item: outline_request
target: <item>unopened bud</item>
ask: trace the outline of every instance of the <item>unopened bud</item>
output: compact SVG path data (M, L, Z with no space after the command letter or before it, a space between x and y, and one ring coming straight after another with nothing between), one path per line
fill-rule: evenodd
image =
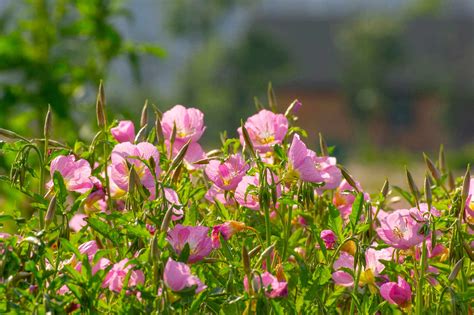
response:
M323 133L319 133L319 143L322 157L323 156L327 156L329 155L328 150L328 148L325 140L322 134Z
M381 190L381 195L385 198L387 197L390 187L390 185L388 179L386 179Z
M250 260L249 254L245 245L243 245L242 248L242 258L244 270L245 274L249 275L251 271Z
M241 127L245 145L246 147L250 152L253 157L256 158L256 153L254 149L253 144L250 138L250 136L245 126L244 125L243 120L241 123Z
M448 277L449 282L453 282L457 276L463 265L463 263L464 257L462 257L454 266L451 272Z
M352 187L358 192L360 192L354 179L353 178L345 168L341 165L337 165L339 169L340 169L342 174L344 178L348 183L351 187Z
M147 124L148 120L148 100L146 100L142 109L140 123L140 127L144 127Z
M406 174L408 185L412 194L414 195L416 205L418 206L420 197L420 194L418 189L414 181L412 176L407 167L405 167Z
M261 249L262 246L261 245L257 245L256 247L251 250L248 254L250 258L254 257Z
M48 110L46 114L44 126L44 138L47 139L49 138L51 134L52 124L52 116L51 107L52 106L48 105Z
M147 127L147 124L145 124L139 131L136 136L135 139L135 141L136 143L141 142L145 139L145 135Z
M431 181L429 176L427 175L426 175L424 183L424 189L426 202L428 205L428 211L431 211L432 199Z
M270 109L274 112L278 111L277 110L277 103L275 94L271 82L269 82L267 92L267 96Z
M468 164L466 172L464 176L462 190L462 203L464 206L468 197L470 186L470 164Z
M440 181L441 177L439 170L437 169L435 165L431 160L425 153L424 155L423 153L425 162L433 178L438 182Z
M55 215L56 209L56 205L57 201L56 196L55 197L54 195L50 201L46 214L44 219L45 221L45 226L47 227L52 221Z
M172 218L173 212L173 208L174 207L170 206L165 215L163 219L162 224L160 230L161 232L165 232L167 231Z
M161 124L161 119L162 115L160 111L157 108L155 111L155 130L158 142L160 145L164 144L164 136Z
M447 170L446 165L446 161L445 156L444 147L442 144L440 147L438 161L438 165L441 172L442 173L444 174L446 171Z
M96 104L96 112L97 120L99 128L105 128L106 124L106 120L105 105L106 105L105 94L102 80L101 79L99 86L99 87Z

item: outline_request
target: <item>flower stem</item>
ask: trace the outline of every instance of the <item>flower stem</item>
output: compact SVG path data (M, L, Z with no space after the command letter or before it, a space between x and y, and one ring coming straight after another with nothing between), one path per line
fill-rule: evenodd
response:
M416 305L415 314L417 315L421 315L423 312L423 287L424 277L426 266L426 257L427 253L426 244L426 240L424 240L422 246L422 253L420 263L420 270L417 284L416 297Z

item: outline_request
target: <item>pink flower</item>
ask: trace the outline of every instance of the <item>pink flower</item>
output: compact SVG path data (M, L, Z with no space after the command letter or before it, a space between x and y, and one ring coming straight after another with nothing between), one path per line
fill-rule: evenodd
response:
M333 199L334 204L339 210L343 219L343 220L347 221L352 211L352 206L354 201L356 197L354 188L344 179L340 183L335 192ZM359 191L363 191L362 187L361 187L360 183L356 182L356 185ZM367 193L364 193L364 200L368 201L370 197Z
M387 215L387 216L380 220L380 228L377 228L377 233L382 240L387 244L399 249L408 249L422 242L425 236L419 233L424 223L417 222L414 217L418 220L422 219L419 213L417 213L412 210L406 210L398 210Z
M69 228L75 232L77 232L81 230L84 226L87 226L87 221L83 220L88 216L84 214L75 214L71 219L69 222Z
M190 138L193 142L197 142L201 137L205 130L203 113L199 110L195 108L186 108L181 105L177 105L164 113L161 122L163 133L166 139L170 139L172 134L174 125L176 125L176 139L186 143Z
M208 227L200 226L192 227L194 226L185 226L178 224L173 229L168 232L167 240L172 246L175 252L180 255L182 251L186 244L189 244L190 252L188 260L189 263L193 263L201 260L205 257L208 256L212 249L212 243L211 239L208 235L209 229Z
M108 273L105 278L102 284L102 288L109 288L109 290L119 293L122 289L124 284L124 280L129 272L131 273L128 283L128 287L133 287L139 284L143 284L145 279L142 270L131 270L135 266L132 264L128 264L129 260L126 258L113 265L112 269Z
M265 152L270 151L275 144L281 144L288 130L288 120L283 114L276 114L267 110L261 110L260 112L248 118L244 126L247 130L251 141L255 149L259 152ZM242 131L242 128L238 128L238 132L240 136L240 141L243 146L245 142Z
M374 248L369 248L365 254L366 265L361 275L359 285L367 284L370 286L375 286L375 277L380 276L380 273L384 270L385 266L380 260L392 260L393 248L387 248L379 250L375 250ZM347 252L341 251L338 259L333 266L336 271L331 275L336 284L347 287L354 286L354 281L352 275L345 271L341 270L343 268L347 268L354 271L354 257Z
M410 285L402 278L398 275L398 283L394 282L390 282L383 284L380 288L380 293L382 297L390 303L404 307L408 306L411 302L411 296L412 294Z
M170 208L171 206L174 208L173 211L172 220L174 221L179 220L183 218L184 212L181 204L179 200L179 197L175 190L174 190L170 188L164 188L165 198L170 204Z
M202 291L208 287L202 283L199 278L191 274L191 271L188 265L180 262L177 262L169 258L165 267L163 276L165 285L173 291L176 292L195 287L195 292L196 294Z
M293 138L292 142L288 151L289 171L287 174L288 179L295 178L310 182L322 182L323 179L320 173L316 168L313 158L315 157L314 151L307 149L307 148L303 141L301 141L299 135L295 134Z
M150 193L150 199L155 198L155 180L153 175L148 167L141 160L148 161L151 157L155 162L156 168L155 170L157 178L160 173L159 160L159 153L155 146L147 142L142 142L135 145L129 142L125 142L116 145L111 153L112 165L110 174L112 180L117 187L116 196L124 193L128 190L130 170L128 164L133 166L142 184Z
M124 142L129 142L133 143L135 138L135 128L133 122L131 121L125 120L127 121L120 121L117 127L111 128L111 132L113 136L117 141L121 143Z
M240 205L248 208L254 210L259 210L260 208L258 193L258 189L260 185L259 179L259 175L258 173L250 177L249 175L244 176L238 185L235 192L235 198ZM267 173L267 180L268 184L272 184L272 177L270 170ZM277 185L276 189L277 195L277 199L281 193L281 189L279 185ZM274 174L273 180L276 184L278 182L278 178ZM257 191L254 190L257 189Z
M92 190L85 200L84 203L84 207L85 211L90 212L94 212L99 211L104 212L107 210L106 195L105 190L100 181L95 177L91 177L92 183L93 181L93 186Z
M335 234L332 230L322 230L320 234L321 239L323 240L327 249L333 249L336 242L337 238Z
M466 220L470 225L474 225L474 178L471 178L470 183L468 195L466 202L465 211L465 216ZM472 234L472 229L467 230Z
M231 198L227 198L225 195L225 191L213 184L209 190L207 192L205 196L206 200L214 204L216 200L223 204L224 205L234 205L235 201Z
M206 174L213 183L220 188L224 190L234 190L237 186L245 174L249 167L245 162L244 158L239 154L229 156L224 162L222 162L215 160L210 161L205 170Z
M206 154L199 143L193 142L189 144L188 148L184 157L185 166L190 170L194 170L194 169L203 167L203 165L195 164L195 162L202 160L206 158ZM174 158L179 152L186 143L186 142L177 139L174 143L172 150L172 157ZM166 139L165 144L169 152L170 141Z
M54 174L57 170L60 173L64 180L65 185L67 190L81 193L85 193L93 187L93 184L91 178L91 168L88 162L84 159L76 160L74 155L63 156L61 155L53 159L50 166L50 172L52 179ZM53 182L52 180L48 183L48 187L52 187Z
M313 161L317 170L319 171L321 177L324 184L320 189L323 190L329 190L337 188L341 182L342 178L342 174L340 170L337 166L336 158L327 156L323 157L318 157L314 155L313 157Z
M212 236L212 242L213 248L220 248L220 240L219 238L221 234L226 241L228 240L236 233L241 231L247 227L244 223L235 221L228 221L224 223L219 225L214 226L213 228L211 238Z
M252 286L255 291L260 291L258 290L263 289L267 297L272 298L286 297L288 295L287 282L285 281L280 281L273 275L266 271L261 276L255 275L252 280ZM249 291L249 285L247 275L244 278L244 287L246 291Z

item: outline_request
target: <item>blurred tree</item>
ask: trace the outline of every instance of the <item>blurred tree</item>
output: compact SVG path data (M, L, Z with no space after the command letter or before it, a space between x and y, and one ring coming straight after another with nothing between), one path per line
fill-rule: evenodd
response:
M40 128L31 128L41 121L48 104L52 104L53 112L60 118L55 121L56 130L61 130L62 139L77 137L77 128L65 128L75 124L74 119L78 114L78 104L90 102L86 109L92 109L93 95L100 79L105 79L110 62L121 56L127 56L138 78L138 63L140 54L147 53L162 57L165 51L154 45L133 43L125 40L114 25L114 20L120 17L130 18L129 13L123 9L120 0L90 0L86 1L64 0L24 0L10 3L4 10L0 19L0 105L0 126L13 129L27 135L38 134ZM94 91L89 99L84 98L88 91Z
M227 130L230 136L235 136L241 118L245 118L255 109L253 100L254 96L259 96L263 101L269 81L277 83L288 76L289 57L286 51L263 33L255 30L245 30L242 36L235 36L235 41L230 42L222 26L232 12L239 9L251 10L257 2L232 0L218 1L206 1L204 6L202 1L192 1L178 0L171 3L169 8L168 21L169 30L179 38L185 38L189 41L199 43L199 48L189 61L184 71L178 77L177 101L192 106L198 106L206 115L206 121L213 123L208 126L207 135L211 135L216 138L211 139L207 136L204 140L208 143L219 141L216 136L220 131Z

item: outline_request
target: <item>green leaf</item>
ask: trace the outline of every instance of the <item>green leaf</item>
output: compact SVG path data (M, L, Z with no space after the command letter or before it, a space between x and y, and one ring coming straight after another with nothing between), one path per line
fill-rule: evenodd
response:
M106 238L112 241L112 242L116 247L120 247L119 241L120 237L120 235L116 230L111 228L108 224L96 218L95 218L90 217L85 219L90 227L102 235Z
M328 223L329 227L335 232L338 237L338 239L343 239L342 234L342 229L343 223L342 218L339 211L333 204L329 204L328 206L329 210L329 214Z
M183 248L179 256L178 261L186 263L188 260L190 253L190 248L189 243L186 243Z
M359 193L355 199L352 206L352 210L350 215L349 218L351 226L353 233L354 233L356 226L360 218L362 211L364 203L364 197L363 193Z

